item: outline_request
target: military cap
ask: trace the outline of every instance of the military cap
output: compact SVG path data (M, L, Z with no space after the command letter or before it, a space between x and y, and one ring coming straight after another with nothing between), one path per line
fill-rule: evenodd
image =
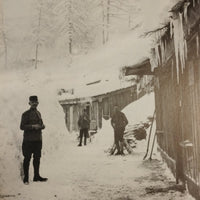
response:
M38 97L36 96L30 96L29 99L29 101L34 102L38 102Z

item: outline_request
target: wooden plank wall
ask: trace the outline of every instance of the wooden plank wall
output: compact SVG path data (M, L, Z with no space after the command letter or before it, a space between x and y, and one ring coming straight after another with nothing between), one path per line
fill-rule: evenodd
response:
M78 102L78 101L71 104L65 104L63 103L61 104L65 113L65 121L67 128L70 132L74 131L78 131L78 124L77 126L78 119L81 113L83 108L87 107L89 114L91 123L90 124L90 129L93 130L98 129L102 127L102 118L106 119L106 120L110 118L112 116L114 105L118 105L121 111L125 106L126 106L132 102L140 98L144 95L149 92L149 88L148 90L143 89L138 95L137 91L137 86L135 85L130 87L121 89L108 93L93 97L91 97L92 101L93 102L89 102L81 103L81 101ZM152 75L149 80L152 83L147 83L145 84L149 84L148 88L152 87L153 79Z
M186 73L184 77L185 85L182 92L183 92L183 104L182 106L183 114L182 118L183 122L183 130L182 130L184 137L184 139L190 141L192 146L190 146L183 148L185 161L185 174L187 177L193 179L199 186L200 180L200 126L200 83L199 79L200 73L200 60L198 59L194 59L196 60L191 60L187 63L188 65Z
M169 163L175 163L176 171L173 166L169 164L169 165L178 181L180 179L184 181L187 180L188 188L190 192L196 199L200 199L200 56L198 50L199 43L198 45L196 38L200 36L200 31L189 41L188 50L188 59L183 73L180 72L180 81L178 84L176 77L176 66L174 66L175 61L173 57L164 65L158 69L158 75L155 86L156 119L158 134L157 138L159 147L164 158Z
M157 137L158 143L161 149L165 152L166 152L169 157L175 161L177 156L177 143L176 145L178 129L177 125L178 123L178 118L179 112L177 108L178 101L176 84L174 86L174 80L172 74L171 62L165 67L169 70L164 72L166 73L161 73L157 84L156 85L155 91L156 111L156 115L157 123L156 121L157 129L157 133L158 131Z
M138 95L137 92L136 86L131 86L133 87L126 88L108 93L109 94L98 95L100 96L92 97L95 99L90 103L81 103L81 102L74 104L62 104L63 109L65 113L65 119L66 125L68 130L73 131L77 131L78 129L77 123L80 113L82 113L82 110L86 105L89 109L89 111L91 123L91 129L101 128L102 126L102 117L104 117L104 119L108 119L112 116L114 105L118 105L120 109L122 109L129 104L134 101L141 97L141 96L145 94L145 89L142 94ZM71 116L70 114L71 111Z

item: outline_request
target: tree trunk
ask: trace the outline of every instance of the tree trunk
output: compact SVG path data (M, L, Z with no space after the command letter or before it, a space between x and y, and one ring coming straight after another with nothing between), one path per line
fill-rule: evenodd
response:
M109 39L109 35L110 23L110 0L107 0L107 30L106 41L110 40Z
M7 66L7 45L6 36L4 28L4 18L3 9L4 8L0 7L0 13L1 19L1 27L2 25L1 30L1 34L3 42L4 48L4 57L5 55L4 60L4 66L6 70ZM1 6L2 6L2 3L0 0L0 4L1 4L0 6Z
M38 59L39 44L40 42L40 33L41 21L41 17L42 7L40 7L39 15L38 24L38 34L36 44L35 60L35 69L37 69Z
M7 69L7 60L8 62L7 56L8 58L7 53L7 43L5 33L3 33L4 49L5 53L4 51L5 57L5 69Z
M104 45L105 43L105 15L104 4L104 0L101 1L102 9L102 41Z
M36 47L35 58L35 69L37 69L38 57L38 45L39 47L38 43L36 43Z
M69 54L72 54L72 43L73 39L72 41L73 31L73 25L71 17L72 19L72 0L68 0L68 10L67 8L68 12L68 40L69 44L68 42L69 48Z
M69 23L69 53L72 54L72 23Z

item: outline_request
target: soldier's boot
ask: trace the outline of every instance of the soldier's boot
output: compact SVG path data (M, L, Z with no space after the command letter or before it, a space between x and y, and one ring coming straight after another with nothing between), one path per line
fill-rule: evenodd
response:
M41 182L45 182L49 179L48 178L44 178L40 176L39 172L40 162L40 158L34 158L33 162L34 172L34 176L33 181L35 182L39 181Z
M119 144L120 149L120 153L121 155L125 155L123 151L124 148L123 141L120 141Z
M88 144L87 143L87 137L84 137L84 145Z
M82 136L80 136L80 141L78 146L82 146Z
M23 163L24 177L23 182L25 183L23 184L27 184L25 185L29 184L29 172L30 158L25 157Z
M116 151L115 155L120 155L121 154L120 149L120 147L119 142L116 142L116 146L117 152Z

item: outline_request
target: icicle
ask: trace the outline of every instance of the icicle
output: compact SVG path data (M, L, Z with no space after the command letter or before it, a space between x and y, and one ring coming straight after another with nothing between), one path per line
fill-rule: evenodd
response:
M162 44L163 42L163 60L166 60L166 51L165 40L163 40Z
M167 48L167 40L165 40L165 51Z
M157 65L160 65L161 64L161 60L159 52L159 45L156 45L155 49L155 53L156 57Z
M165 59L165 51L164 42L161 40L160 41L161 52L162 60L163 62ZM163 66L163 65L162 64L162 66Z
M151 56L150 60L151 66L151 71L153 72L156 67L158 67L158 64L156 59L156 55L155 48L152 48L151 51Z
M183 70L185 67L185 41L184 37L183 22L183 14L181 13L179 13L180 23L180 28L179 33L180 31L179 35L180 39L179 48L179 52L181 63L181 70L183 74Z
M175 52L176 62L176 66L177 76L177 80L179 84L179 57L178 48L175 48Z
M160 54L160 65L162 60L163 61L162 59L163 57L162 46L162 42L160 38L159 42L160 50L159 48L160 52L159 56ZM161 64L161 66L162 66L162 65Z
M172 39L173 35L173 20L171 16L170 18L170 36Z
M171 70L172 80L174 77L173 69L174 67L174 60L172 58L171 68L172 72Z
M196 5L196 4L195 0L193 0L193 7L197 6Z
M199 36L197 34L196 40L197 52L197 56L199 56Z
M184 50L185 54L184 52L185 58L186 61L188 57L187 58L188 53L187 42L185 38L184 40Z
M185 39L185 37L183 25L183 13L179 13L179 17L173 20L174 32L174 41L175 53L176 61L177 79L179 83L179 72L181 68L181 70L182 74L185 67L185 61L187 58L187 43ZM180 58L180 62L179 64L179 60Z
M178 35L179 31L178 33L179 27L179 21L180 20L176 19L174 21L173 19L173 24L174 30L173 28L174 32L173 31L174 39L174 46L175 50L176 66L177 76L177 80L179 83L179 33Z
M188 6L191 4L189 2L185 2L184 5L184 18L187 25L188 22Z

